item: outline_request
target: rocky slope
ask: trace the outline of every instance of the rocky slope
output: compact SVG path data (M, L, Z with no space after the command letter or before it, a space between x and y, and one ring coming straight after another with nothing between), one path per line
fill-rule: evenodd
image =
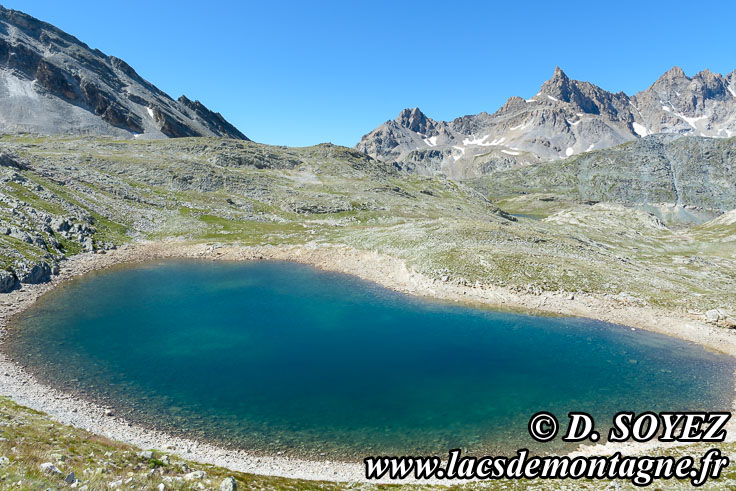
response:
M92 49L74 37L52 26L23 13L0 7L0 132L9 133L110 135L121 138L153 138L203 136L222 136L246 140L243 134L220 115L209 110L198 101L193 102L184 96L174 100L137 74L135 70L122 60Z
M613 148L590 152L557 161L503 171L497 171L472 182L487 195L497 197L533 193L553 193L581 200L615 202L639 206L666 220L673 219L698 222L736 207L736 138L725 139L707 138L693 136L653 135Z
M355 215L371 219L386 213L396 219L405 213L411 216L432 216L464 213L502 220L497 209L477 192L443 179L419 180L399 179L400 173L389 164L377 161L356 151L327 144L303 149L287 149L234 140L203 138L121 142L102 138L37 138L7 137L0 139L0 293L14 289L21 284L45 282L58 271L58 263L66 257L85 251L105 251L132 239L180 236L222 235L224 239L261 240L270 234L311 238L303 223L310 216L328 228L353 223ZM452 211L441 211L448 205Z
M652 134L665 133L727 138L736 135L736 71L724 76L705 70L690 78L677 66L664 74L648 89L630 97L622 92L612 93L588 82L572 80L559 67L535 96L528 99L513 96L493 114L484 113L461 117L449 122L431 120L417 108L403 110L396 119L388 121L363 137L355 148L378 159L397 163L406 170L423 174L442 173L458 179L480 176L499 169L511 168L568 157L593 150L607 148Z

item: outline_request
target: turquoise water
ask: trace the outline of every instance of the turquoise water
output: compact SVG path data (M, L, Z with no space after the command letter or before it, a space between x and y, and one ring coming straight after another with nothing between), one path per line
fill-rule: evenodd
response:
M78 279L49 294L17 321L4 349L49 384L109 404L131 421L262 453L282 452L298 456L356 459L372 454L425 454L458 447L474 453L510 453L524 445L540 451L560 450L556 443L535 444L526 432L531 414L548 409L563 419L568 411L589 411L603 421L617 411L727 409L733 389L733 360L673 338L584 319L538 317L468 308L409 297L347 275L324 272L303 265L278 262L227 263L223 262L166 261L113 269Z

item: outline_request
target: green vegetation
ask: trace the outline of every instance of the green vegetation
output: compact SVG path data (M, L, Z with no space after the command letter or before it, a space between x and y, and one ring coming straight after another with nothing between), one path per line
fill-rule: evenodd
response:
M71 474L89 489L119 488L124 489L154 489L161 483L168 489L197 489L198 484L210 489L219 489L220 481L231 476L235 478L239 489L277 489L314 490L345 489L344 485L254 475L236 472L214 466L179 459L174 453L168 454L154 452L154 457L146 458L139 449L78 429L56 423L43 414L18 405L5 398L0 399L0 457L8 457L8 462L0 465L0 487L7 489L51 489L68 486L64 479ZM45 472L40 469L41 463L52 463L61 473ZM207 474L201 479L186 480L185 475L196 471L202 471Z
M74 138L6 137L0 138L0 150L25 163L24 167L0 166L0 269L21 273L40 261L52 264L91 247L100 250L134 240L176 239L196 243L239 244L245 246L296 244L339 244L400 258L412 269L437 280L469 285L492 285L525 292L583 292L602 296L624 294L638 302L684 313L721 309L733 320L736 298L736 230L732 212L700 225L674 224L638 209L586 200L619 192L604 175L599 152L562 162L552 183L543 166L508 173L491 184L490 178L468 185L443 178L407 175L352 150L327 144L306 148L271 147L248 142L209 138L156 141L118 141L102 138ZM59 467L100 483L132 478L140 488L159 484L175 467L160 458L141 462L135 449L53 423L48 418L3 401L1 410L5 423L0 451L12 461L0 469L2 488L20 480L25 487L59 486L59 481L38 472L38 465L59 452L67 456ZM338 485L233 474L245 488L329 489ZM189 467L206 470L214 484L229 472L189 462ZM588 179L582 195L577 172L584 163ZM84 474L85 469L107 469L99 476ZM532 215L535 219L509 217L506 213ZM514 483L501 483L498 487L520 487Z
M153 451L151 457L143 453L141 449L53 421L44 414L18 405L5 398L0 398L0 458L7 457L7 462L0 461L0 486L4 489L56 489L70 486L63 480L71 474L89 489L154 489L161 484L169 489L218 489L223 478L234 477L239 489L285 490L392 489L402 490L435 489L571 489L610 489L613 484L618 489L638 489L629 482L623 481L495 481L479 483L454 483L450 486L382 485L335 483L265 476L243 473L179 458L174 450L167 452ZM653 455L696 456L704 454L711 446L700 444L655 451ZM729 465L720 480L707 483L704 489L733 489L736 485L736 469ZM689 481L660 481L654 483L654 489L689 489ZM736 444L718 444L722 452L733 460ZM45 472L39 467L45 463L52 463L60 472ZM191 473L198 471L205 472L201 478L192 478Z

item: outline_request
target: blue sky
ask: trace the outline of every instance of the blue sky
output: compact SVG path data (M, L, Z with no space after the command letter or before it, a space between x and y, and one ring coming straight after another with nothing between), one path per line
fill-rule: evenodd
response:
M327 141L352 147L361 136L407 107L419 106L429 117L448 120L466 114L495 111L510 95L532 96L558 65L572 78L588 80L608 90L634 93L647 88L661 73L678 64L689 76L705 68L725 74L736 69L736 39L733 24L736 14L736 2L711 2L707 6L691 2L576 2L404 1L398 0L285 2L128 0L124 2L25 0L4 2L5 7L19 9L71 33L94 48L128 61L141 75L175 98L184 93L221 113L249 137L263 143L303 146Z

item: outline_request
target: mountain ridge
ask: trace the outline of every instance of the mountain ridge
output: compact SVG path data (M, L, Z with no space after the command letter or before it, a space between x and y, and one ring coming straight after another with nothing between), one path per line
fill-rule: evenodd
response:
M201 136L219 136L247 140L247 137L221 115L208 109L200 102L183 96L175 100L142 77L125 61L92 48L75 37L52 25L21 12L0 6L0 131L8 133L33 133L46 135L69 134L86 134L127 138L167 138Z
M375 158L393 162L408 171L423 174L442 173L454 178L473 178L501 169L511 168L568 157L592 150L608 148L649 135L663 133L725 138L736 135L736 71L726 75L716 74L706 69L689 78L680 67L674 67L661 76L647 89L630 96L622 92L609 92L589 82L570 79L561 68L556 67L553 76L542 85L539 92L527 100L514 95L492 114L486 112L458 117L450 121L435 121L417 107L403 110L396 119L387 121L363 137L355 148ZM411 121L422 121L420 126L411 126Z

